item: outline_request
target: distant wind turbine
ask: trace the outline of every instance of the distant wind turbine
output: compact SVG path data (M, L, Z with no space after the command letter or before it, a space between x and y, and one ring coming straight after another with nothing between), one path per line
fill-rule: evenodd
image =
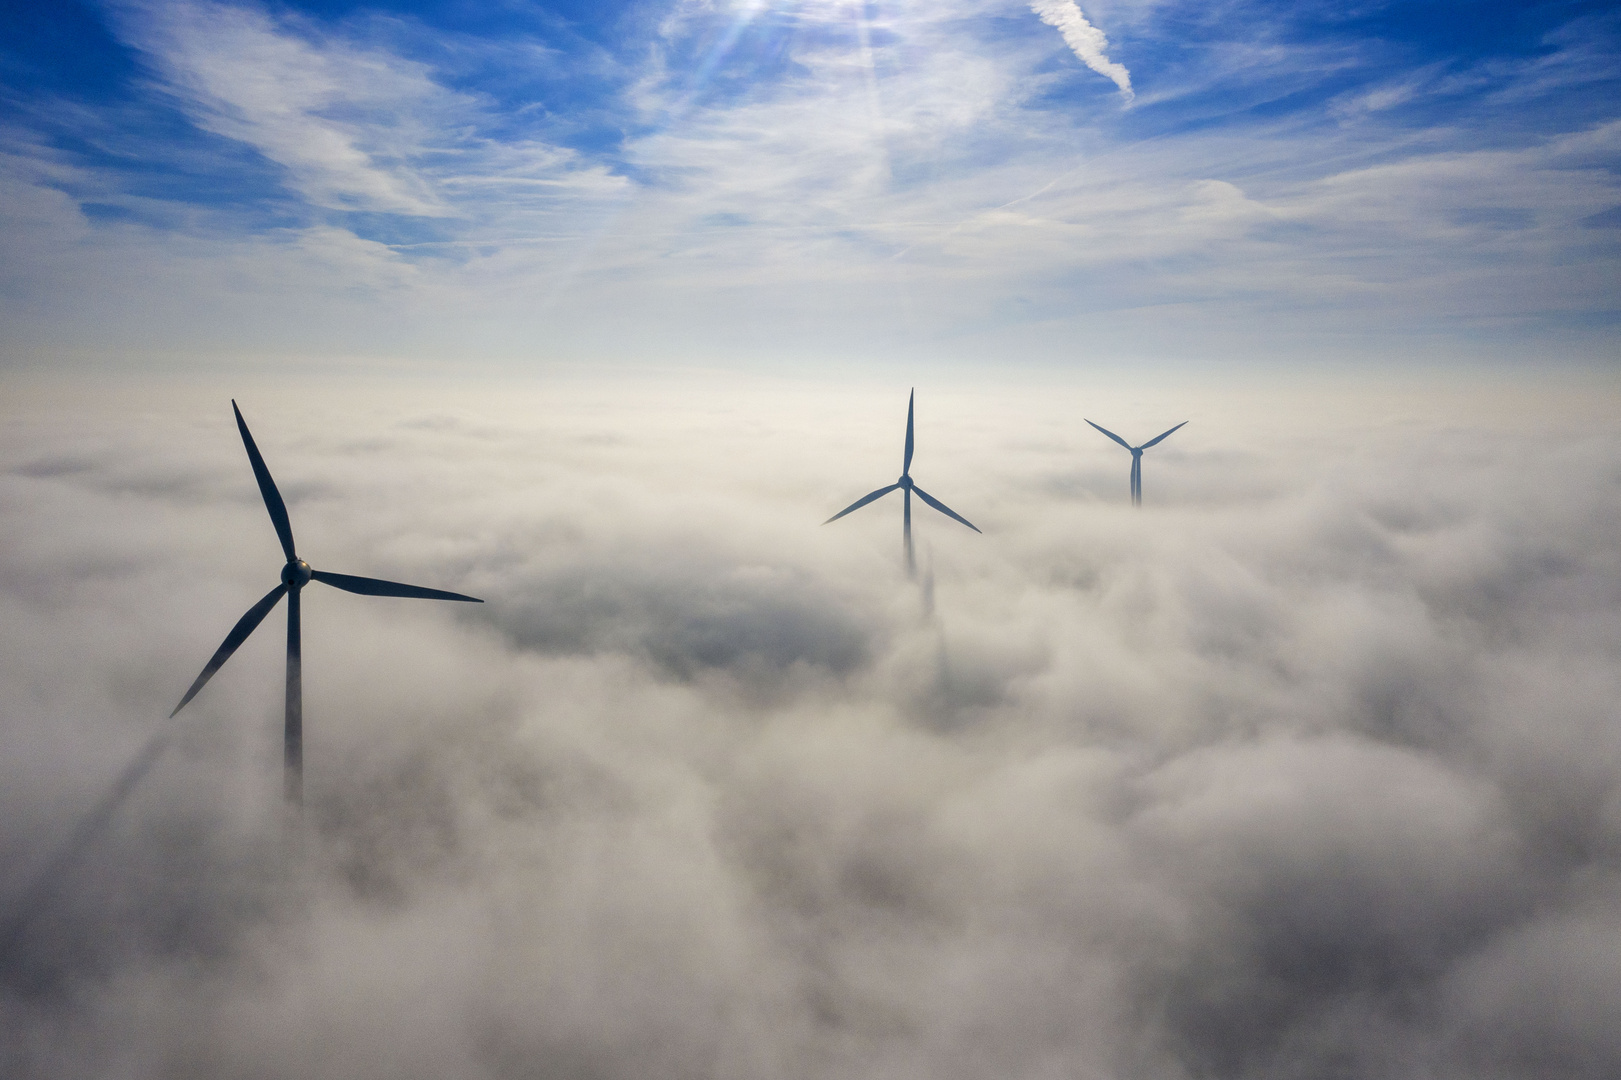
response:
M1086 419L1088 424L1132 453L1132 463L1130 477L1131 498L1134 506L1141 506L1141 461L1143 451L1159 443L1189 421L1184 421L1138 447L1133 447L1117 435Z
M911 532L911 496L915 492L920 499L933 508L979 533L979 528L928 494L914 483L909 473L914 450L914 418L913 407L915 389L909 399L902 474L896 483L871 492L831 517L823 525L830 523L897 489L904 491L903 534L908 573L914 576L916 570L915 557Z
M284 741L285 751L285 790L287 799L296 805L302 802L302 722L300 592L312 579L345 591L367 595L434 599L482 603L479 599L457 593L380 580L315 570L297 556L286 506L233 399L233 411L256 479L287 560L281 572L281 583L242 616L170 715L175 716L204 686L284 596L288 596L287 644Z

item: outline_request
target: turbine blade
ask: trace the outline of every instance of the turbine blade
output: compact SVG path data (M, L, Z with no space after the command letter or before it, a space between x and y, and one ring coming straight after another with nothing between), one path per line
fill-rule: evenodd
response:
M311 571L311 578L345 591L367 595L445 600L482 603L481 599L453 592L370 578L319 571Z
M900 484L896 483L872 492L858 500L825 521L824 525L832 522L899 488Z
M912 490L926 503L930 506L965 525L977 533L982 531L970 522L928 494L922 489L914 484Z
M1142 445L1141 449L1145 449L1155 445L1186 424L1189 421L1184 421Z
M230 632L171 714L175 715L198 693L214 674L263 620L288 589L287 584L280 584L245 613Z
M1117 435L1110 431L1086 419L1087 423L1103 434L1123 447L1129 450L1133 449L1127 442Z
M285 504L261 456L238 407L233 399L233 411L257 481L282 547L288 561L296 561L295 545Z
M903 475L908 474L914 451L914 406L915 388L909 395L907 427L906 432L903 465Z

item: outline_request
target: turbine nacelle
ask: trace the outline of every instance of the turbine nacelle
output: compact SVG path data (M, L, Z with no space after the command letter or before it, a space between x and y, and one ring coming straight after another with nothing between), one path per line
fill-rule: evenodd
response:
M281 572L281 582L291 590L302 589L311 579L313 571L307 562L300 560L290 560L284 566Z

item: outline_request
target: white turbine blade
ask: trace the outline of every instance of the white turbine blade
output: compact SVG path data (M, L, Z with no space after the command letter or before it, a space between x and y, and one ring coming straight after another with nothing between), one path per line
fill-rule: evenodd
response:
M1184 421L1142 445L1141 449L1145 449L1155 445L1186 424L1189 421Z
M914 415L913 406L915 395L915 390L909 394L908 412L903 461L903 475L908 474L914 453Z
M286 506L233 398L232 405L237 425L264 501L285 554L289 562L296 560L295 546Z
M928 494L922 489L914 484L912 490L927 504L973 530L977 533L982 532L976 526Z
M483 603L480 599L458 593L377 579L312 570L311 578L342 590L359 594L392 597L418 598Z
M890 492L899 488L900 484L896 483L872 492L858 500L825 521L824 525L832 522L860 508Z
M263 620L284 594L288 593L288 585L282 584L272 590L241 617L170 715L174 716L195 696Z
M1106 436L1123 447L1129 450L1133 449L1125 440L1112 432L1086 419L1087 423Z

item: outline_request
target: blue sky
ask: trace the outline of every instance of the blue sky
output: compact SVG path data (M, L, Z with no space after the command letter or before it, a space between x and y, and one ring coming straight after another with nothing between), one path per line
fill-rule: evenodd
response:
M124 1L7 6L0 24L0 229L8 254L0 278L6 365L347 358L592 364L1099 363L1160 360L1608 362L1615 356L1621 283L1621 19L1602 3L1267 3L750 0L661 3L234 3Z

